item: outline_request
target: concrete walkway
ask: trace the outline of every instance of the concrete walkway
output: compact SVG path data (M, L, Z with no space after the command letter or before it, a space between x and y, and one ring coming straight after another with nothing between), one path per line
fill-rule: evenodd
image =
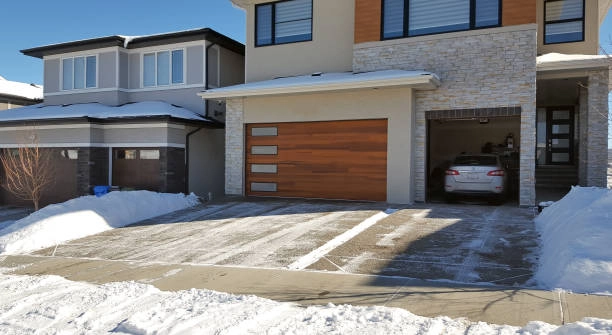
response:
M279 301L293 302L304 305L329 303L359 305L377 305L403 308L418 315L432 317L443 315L455 318L466 317L472 321L523 326L529 321L538 320L554 324L561 324L577 321L585 317L612 319L612 297L579 295L560 292L529 290L507 287L458 285L414 280L405 278L306 271L300 271L178 264L167 264L126 261L94 260L90 259L36 256L2 256L0 260L0 267L14 269L8 273L27 275L58 275L74 281L83 281L97 284L119 281L136 281L153 285L162 290L179 290L199 288L239 294L251 294Z

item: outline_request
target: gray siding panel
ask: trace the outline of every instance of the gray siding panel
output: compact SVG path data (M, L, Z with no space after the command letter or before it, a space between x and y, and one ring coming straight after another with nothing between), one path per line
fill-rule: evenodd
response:
M117 69L116 58L116 52L110 52L106 53L100 53L98 56L98 70L98 82L99 88L112 88L116 87L116 73Z
M135 89L140 88L140 60L141 62L140 54L129 54L129 64L128 68L129 74L129 89Z
M208 54L208 65L207 69L208 85L209 88L215 88L220 86L219 75L219 57L220 51L218 45L209 49Z
M60 61L61 60L57 59L44 60L44 93L52 93L59 92L60 88Z
M98 102L107 105L112 106L116 106L126 101L122 101L121 96L118 91L111 91L109 92L102 92L80 93L73 93L51 96L45 96L45 101L43 102L47 105L55 105L68 104L87 103Z
M119 81L119 88L125 89L129 88L129 58L128 54L121 52L119 55L119 72L120 76Z
M134 92L130 93L130 102L152 101L151 100L163 101L183 107L197 113L204 113L205 102L196 94L204 90L203 86L201 87L182 89L177 89L161 90L141 92Z
M244 56L231 51L221 47L220 56L221 66L220 70L221 76L221 86L227 86L239 84L243 84L245 81L244 75L245 63Z
M189 85L199 84L203 84L204 60L204 46L194 46L186 48L186 62L187 66L186 71L187 78L186 79L186 84Z

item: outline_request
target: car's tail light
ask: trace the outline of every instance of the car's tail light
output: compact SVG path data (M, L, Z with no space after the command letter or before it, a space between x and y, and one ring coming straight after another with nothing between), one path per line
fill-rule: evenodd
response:
M488 171L487 176L503 176L505 175L505 171L503 170L494 170L489 172Z
M460 174L459 171L455 170L446 170L446 175L458 175Z

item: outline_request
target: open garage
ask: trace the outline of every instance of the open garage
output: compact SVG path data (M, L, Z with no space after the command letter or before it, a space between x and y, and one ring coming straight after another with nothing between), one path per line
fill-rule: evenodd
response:
M487 116L486 111L480 115L475 111L471 111L472 116L466 116L467 113L453 113L452 117L449 113L432 114L428 121L428 163L427 167L428 175L428 201L438 201L443 199L444 193L444 182L445 172L452 163L455 157L460 154L490 153L499 155L502 164L506 169L507 177L506 198L513 201L518 195L519 156L520 130L521 123L520 115L510 115L514 112L504 112L505 116Z

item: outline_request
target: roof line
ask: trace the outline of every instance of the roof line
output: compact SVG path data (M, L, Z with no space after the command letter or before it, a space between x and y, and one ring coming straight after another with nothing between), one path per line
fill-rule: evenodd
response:
M93 49L109 47L121 47L127 49L131 49L168 44L172 41L176 43L192 41L201 39L211 41L237 53L244 55L245 49L243 44L212 29L208 28L199 28L197 29L135 37L131 38L124 36L117 35L74 41L31 48L20 50L24 55L39 58L49 55L88 50Z

